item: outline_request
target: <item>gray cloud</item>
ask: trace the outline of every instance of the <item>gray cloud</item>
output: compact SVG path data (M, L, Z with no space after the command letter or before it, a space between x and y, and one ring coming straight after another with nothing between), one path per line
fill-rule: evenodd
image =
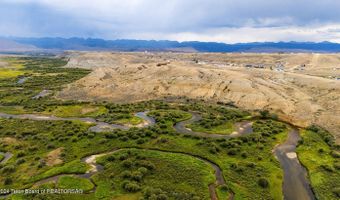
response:
M334 31L338 29L340 24L340 0L325 0L321 1L307 0L195 0L101 0L94 1L90 0L1 0L0 5L0 30L2 35L19 36L58 36L69 37L73 36L90 37L101 37L109 39L132 37L138 39L165 39L219 41L226 42L261 41L296 40L305 40L320 41L324 40L337 41L338 32Z

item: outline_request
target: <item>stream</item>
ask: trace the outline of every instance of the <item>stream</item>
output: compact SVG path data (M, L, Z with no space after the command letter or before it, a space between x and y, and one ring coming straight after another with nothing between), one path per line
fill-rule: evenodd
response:
M4 158L0 163L0 164L4 164L10 159L13 157L13 154L9 152L3 153L4 152L0 152L0 154L4 156Z
M296 151L296 147L300 139L299 132L295 127L289 132L287 140L283 143L279 145L274 148L274 152L276 157L279 161L284 173L283 188L284 200L314 200L315 198L307 178L307 172L305 168L301 165L297 157Z
M284 173L283 188L284 200L314 200L315 198L307 178L307 171L300 163L297 158L296 152L296 147L300 139L299 132L295 127L289 133L286 141L273 149L275 156L279 161ZM227 138L237 137L253 133L252 125L252 121L244 121L235 123L236 130L229 135L212 134L201 132L195 132L186 127L186 125L200 120L202 117L197 113L192 112L192 118L175 124L174 129L178 132L184 134L195 136L213 138ZM33 120L78 120L89 123L97 124L88 129L95 132L101 132L116 129L128 130L131 126L107 123L98 121L92 118L64 118L52 116L45 116L30 114L15 115L11 114L0 113L0 117L5 118L30 119ZM222 170L214 163L201 157L192 155L187 153L180 153L195 157L208 163L215 169L216 183L209 185L210 196L212 200L217 200L216 187L226 183L222 174ZM119 151L120 149L107 153L92 155L81 160L90 165L91 169L84 174L78 174L77 176L90 179L93 174L103 170L103 166L96 164L96 158ZM145 122L136 127L145 127L154 125L157 122L151 117L147 116L147 111L135 113L135 116L142 118ZM40 184L51 181L57 181L61 175L57 175L37 182L36 184ZM0 164L4 163L13 156L6 152L5 158ZM172 151L159 150L158 151L170 152Z
M89 128L90 131L97 132L109 131L114 129L118 129L127 130L131 128L131 126L116 124L112 124L104 122L97 121L96 119L92 118L79 118L75 117L65 118L53 116L48 116L32 114L12 114L0 113L0 117L2 118L6 118L25 119L41 121L49 120L54 121L69 121L78 120L87 123L92 123L96 124L96 125ZM146 122L136 126L140 128L150 126L155 124L155 120L147 115L148 111L143 111L145 112L139 112L134 115L141 118Z
M164 150L155 149L139 148L121 148L109 152L91 155L83 158L80 160L90 166L90 168L86 173L82 174L61 174L37 181L34 185L34 186L38 186L43 184L45 183L52 182L57 183L57 182L61 176L68 176L72 175L80 178L84 178L89 179L96 187L96 185L91 178L91 176L95 174L104 170L104 167L101 165L96 163L96 159L110 154L116 153L122 150L135 149L151 151L157 151L169 153L180 154L193 157L202 161L209 165L214 169L215 173L214 172L215 178L215 182L210 184L208 187L211 199L212 200L218 200L216 190L217 187L221 185L225 184L225 182L222 170L218 165L211 161L205 158L187 153L180 152L176 152ZM94 189L89 192L95 192L95 187Z
M188 120L182 121L175 124L174 128L177 132L188 135L203 137L212 138L222 138L229 139L227 138L237 137L245 135L250 134L253 132L252 127L252 122L248 121L236 122L235 124L236 130L232 133L229 135L213 134L202 132L196 132L186 127L186 125L191 124L202 119L201 115L197 113L193 112L191 112L192 116L192 118Z

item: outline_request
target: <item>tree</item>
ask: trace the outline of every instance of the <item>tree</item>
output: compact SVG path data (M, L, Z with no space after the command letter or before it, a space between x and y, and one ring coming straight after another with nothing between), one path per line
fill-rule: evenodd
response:
M268 110L261 110L260 113L260 117L263 119L268 119L270 116L270 114Z

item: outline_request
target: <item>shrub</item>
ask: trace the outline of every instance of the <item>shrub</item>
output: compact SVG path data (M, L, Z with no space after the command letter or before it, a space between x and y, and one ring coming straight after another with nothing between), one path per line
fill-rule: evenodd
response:
M18 152L17 157L18 158L25 156L25 153L21 151L22 152Z
M236 155L237 153L237 149L236 148L232 148L228 150L227 153L229 155Z
M125 160L129 157L128 156L127 154L122 154L119 156L119 160L122 160L120 161Z
M123 178L131 178L132 175L131 172L132 171L126 170L122 172L121 175Z
M258 185L263 188L268 188L269 186L269 181L268 183L267 179L263 178L260 178L258 181Z
M17 165L19 165L25 162L26 162L26 160L21 158L22 159L18 159L16 162Z
M94 138L95 136L95 134L94 133L90 133L86 136L89 138Z
M129 138L127 136L123 136L119 138L121 141L125 141L124 142L129 140Z
M260 113L260 117L263 119L268 119L270 116L270 114L268 110L261 110Z
M126 181L128 182L124 182L123 185L123 189L127 191L128 192L136 192L140 190L141 188L136 182L132 182Z
M321 165L321 167L325 170L329 172L333 172L335 170L331 167L333 166L328 165L324 164L326 165Z
M5 178L4 183L4 185L9 185L13 183L12 179L10 177L6 177L8 178Z
M241 155L243 158L247 158L248 156L247 152L244 152L244 150L241 154Z
M123 167L126 168L131 168L133 164L131 160L124 160L122 163Z
M32 146L27 149L30 151L34 151L38 150L38 147L36 146Z
M115 161L115 157L112 155L108 157L107 158L106 160L110 162Z
M13 166L6 166L2 168L2 172L5 173L11 173L15 171L15 167Z
M141 181L143 177L143 174L142 173L138 171L134 171L132 174L132 177L131 178L136 181Z
M137 144L141 144L145 143L145 140L141 138L136 141Z
M141 161L137 161L137 165L144 167L150 170L152 170L156 168L154 164L148 161L142 160Z
M144 167L140 167L139 169L138 167L138 171L144 175L147 174L148 170L148 169Z
M48 149L52 149L56 147L52 144L49 144L45 147Z
M335 187L332 191L339 199L340 197L340 187L336 188Z
M340 162L336 162L335 164L334 162L334 168L338 170L340 170Z
M256 167L256 164L252 162L247 162L246 165L247 167L254 168Z
M225 184L224 184L220 186L221 190L224 191L229 191L229 187Z
M340 152L335 151L331 151L331 156L335 158L340 158Z
M113 139L118 137L117 134L113 133L105 133L105 137L109 139Z

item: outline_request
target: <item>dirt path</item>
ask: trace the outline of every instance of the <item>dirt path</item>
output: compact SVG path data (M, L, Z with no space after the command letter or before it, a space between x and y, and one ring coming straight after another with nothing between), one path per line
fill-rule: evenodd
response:
M296 151L296 147L300 139L299 132L295 127L289 132L287 140L283 143L275 147L274 152L276 157L279 161L284 173L283 188L284 200L314 200L315 198L307 178L307 172L305 168L301 165L297 157Z
M252 127L252 122L248 121L244 121L235 123L236 129L238 129L229 135L215 134L206 133L202 132L195 132L185 126L189 124L193 123L202 119L201 115L197 113L193 112L191 112L192 116L192 118L188 120L182 121L174 125L174 129L178 132L184 134L195 136L213 138L224 138L229 139L227 138L237 137L245 135L250 134L253 132Z

